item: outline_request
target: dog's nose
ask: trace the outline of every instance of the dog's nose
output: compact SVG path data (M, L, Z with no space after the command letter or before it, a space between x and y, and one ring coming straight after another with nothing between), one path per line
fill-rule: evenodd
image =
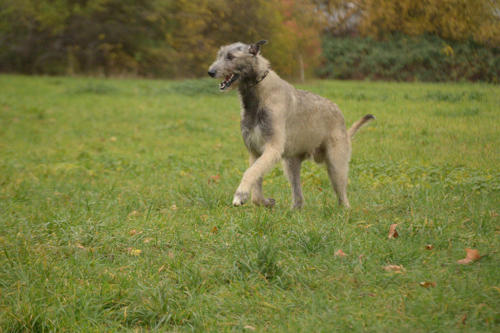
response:
M209 70L208 73L209 76L214 77L215 77L216 73L217 72L213 70Z

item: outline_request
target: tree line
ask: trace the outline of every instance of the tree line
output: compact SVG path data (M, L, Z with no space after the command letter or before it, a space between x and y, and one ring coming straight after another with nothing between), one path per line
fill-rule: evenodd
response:
M270 40L264 52L276 70L286 77L297 77L314 74L330 58L322 52L322 41L332 36L341 37L361 36L383 41L397 33L412 36L430 34L451 41L473 41L489 49L500 45L499 4L497 0L313 0L153 0L0 0L0 71L33 74L71 75L76 74L99 75L128 75L152 77L198 77L204 75L219 46L236 41L249 42L265 39Z

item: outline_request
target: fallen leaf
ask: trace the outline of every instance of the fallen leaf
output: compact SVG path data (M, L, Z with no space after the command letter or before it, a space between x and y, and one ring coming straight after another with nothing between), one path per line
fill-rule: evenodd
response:
M159 273L164 270L165 266L166 265L162 265L158 270L158 274Z
M256 328L250 325L246 325L245 324L244 329L252 330L252 331L256 330Z
M114 136L112 136L112 138L111 136L109 140L112 142L116 142L117 140L118 139Z
M129 219L131 217L139 216L141 214L136 210L134 210L128 214Z
M142 232L143 231L139 232L135 229L133 229L129 231L129 235L132 236L136 235L137 234L141 234Z
M130 247L127 249L129 254L133 256L139 256L142 252L142 250L138 249L130 248Z
M387 265L383 267L384 270L389 272L393 272L400 273L404 270L403 266L399 265Z
M463 325L467 324L466 323L467 318L467 314L465 312L461 319L462 326Z
M474 249L466 248L466 257L463 259L457 261L458 264L467 264L471 263L480 259L481 257L478 250L476 249Z
M274 305L264 301L262 301L257 304L259 304L272 309L276 310L281 311L281 308L278 307ZM264 279L266 278L262 276Z
M147 238L146 237L143 241L144 243L148 243L152 241L154 239L150 237Z
M420 286L426 288L432 287L436 287L436 282L424 281L419 283Z
M217 226L214 226L211 231L213 234L217 234L218 233L218 229Z
M74 245L78 248L82 249L86 249L82 244L78 243L77 243Z
M399 235L396 229L396 228L398 224L391 224L389 231L388 238L390 239L397 238Z
M185 177L191 177L191 174L190 173L183 170L182 170L179 172L180 176Z
M210 184L211 183L218 183L220 179L220 175L218 173L217 175L213 175L209 177L208 183Z
M425 244L425 249L428 250L432 250L434 248L432 244L427 244L426 246Z
M343 257L348 256L340 249L337 251L336 251L334 255L339 257Z
M172 204L171 209L175 211L176 209L177 211L177 207L176 204Z

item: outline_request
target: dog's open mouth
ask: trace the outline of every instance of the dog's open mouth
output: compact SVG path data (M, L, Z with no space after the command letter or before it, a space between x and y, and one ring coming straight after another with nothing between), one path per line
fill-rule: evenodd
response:
M239 74L230 74L226 76L224 81L222 81L219 85L219 89L222 91L230 87L234 81L235 82L239 77Z

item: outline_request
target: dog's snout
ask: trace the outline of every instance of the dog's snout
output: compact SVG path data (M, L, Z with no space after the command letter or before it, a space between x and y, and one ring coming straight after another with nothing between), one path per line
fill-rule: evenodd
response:
M215 77L216 73L216 71L214 70L210 70L209 69L208 74L210 77Z

